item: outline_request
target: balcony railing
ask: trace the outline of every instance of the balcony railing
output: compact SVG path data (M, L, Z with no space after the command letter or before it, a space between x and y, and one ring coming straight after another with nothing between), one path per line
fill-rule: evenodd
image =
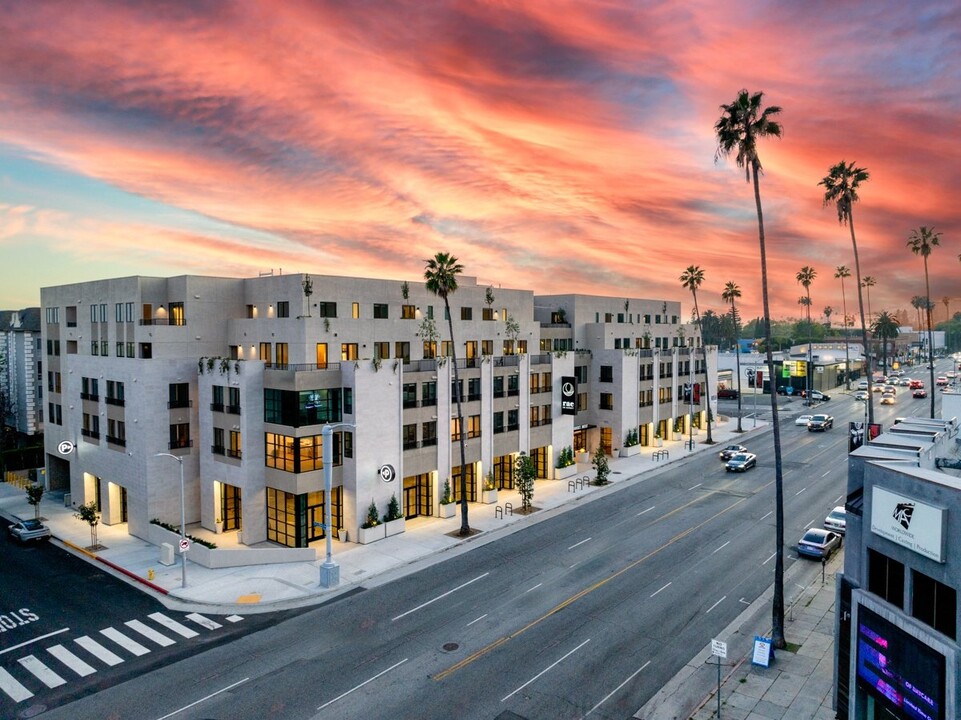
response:
M81 429L81 436L97 439L101 438L100 437L100 432L86 429Z
M241 415L241 405L226 405L226 412L230 414Z
M140 326L161 326L165 325L170 326L186 326L187 324L185 317L180 319L166 317L164 318L150 318L140 319L138 322Z
M340 370L341 363L337 362L319 363L279 363L265 362L265 368L269 370L291 372L302 372L311 371Z
M85 400L98 401L99 399L99 394L95 393L87 393L81 392L81 399Z
M126 446L126 442L125 438L120 438L107 435L105 440L110 444L112 444L124 447Z
M178 440L172 441L168 443L168 449L183 449L192 448L193 444L192 440L188 439Z
M125 406L125 398L119 398L107 396L105 399L105 403L109 405L118 406L122 407Z
M188 399L186 400L180 399L168 401L167 405L168 409L188 408L192 407L192 401Z
M237 459L241 459L242 455L242 450L238 449L228 449L226 453L227 456L233 458Z
M211 445L211 453L219 455L225 455L225 446L219 445Z
M213 403L213 401L210 405L210 410L216 412L224 412L225 406L223 403Z

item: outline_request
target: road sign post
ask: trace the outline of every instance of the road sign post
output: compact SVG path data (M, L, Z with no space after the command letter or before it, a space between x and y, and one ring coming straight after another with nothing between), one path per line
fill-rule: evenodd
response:
M717 666L717 716L718 720L721 718L721 660L727 658L727 643L714 639L711 642L712 655L716 658Z

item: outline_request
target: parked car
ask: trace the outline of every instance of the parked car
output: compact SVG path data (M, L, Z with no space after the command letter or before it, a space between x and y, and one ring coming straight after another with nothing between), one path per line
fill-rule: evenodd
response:
M826 414L817 414L812 416L810 421L806 424L809 431L825 431L833 428L834 417Z
M809 528L797 544L797 551L799 555L817 558L829 558L834 551L840 549L842 542L842 537L834 532L819 528Z
M38 520L34 519L26 519L13 524L9 528L9 532L12 537L21 542L25 542L29 540L35 540L48 539L51 535L50 529Z
M795 421L795 425L800 426L806 426L811 419L813 415L804 414L806 415L801 415L797 417Z
M894 394L885 392L882 395L880 399L880 404L885 405L892 405L896 403L896 397Z
M821 402L825 402L830 400L830 396L820 391L814 390L811 393L811 400ZM801 390L800 394L802 398L807 398L807 390Z
M719 388L717 392L717 397L720 399L738 399L738 393L737 389L731 388Z
M737 444L732 444L720 451L719 455L721 459L726 461L731 459L732 456L738 453L748 452L748 450L745 446Z
M846 512L844 506L835 506L832 510L826 517L823 522L824 528L843 536L846 531Z
M927 391L923 388L918 388L912 391L912 398L927 398Z
M756 466L757 455L749 452L742 452L734 455L731 458L726 464L726 471L731 472L743 472Z
M868 394L866 390L860 390L855 392L853 396L856 401L866 401L868 397Z
M795 394L795 389L791 386L778 386L776 390L778 395L787 396L791 396Z

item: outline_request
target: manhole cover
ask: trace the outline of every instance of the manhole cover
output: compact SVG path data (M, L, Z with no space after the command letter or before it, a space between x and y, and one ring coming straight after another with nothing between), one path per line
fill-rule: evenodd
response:
M459 645L456 643L445 643L442 648L446 652L452 652L458 649Z

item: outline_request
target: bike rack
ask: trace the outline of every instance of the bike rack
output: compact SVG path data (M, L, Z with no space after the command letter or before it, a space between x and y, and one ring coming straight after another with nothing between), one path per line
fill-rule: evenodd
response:
M513 514L512 503L508 502L505 502L503 507L499 505L495 507L495 519L499 517L499 518L503 519L506 511L506 513L512 516Z
M665 459L669 459L669 451L665 449L660 449L652 453L652 460L659 461Z

